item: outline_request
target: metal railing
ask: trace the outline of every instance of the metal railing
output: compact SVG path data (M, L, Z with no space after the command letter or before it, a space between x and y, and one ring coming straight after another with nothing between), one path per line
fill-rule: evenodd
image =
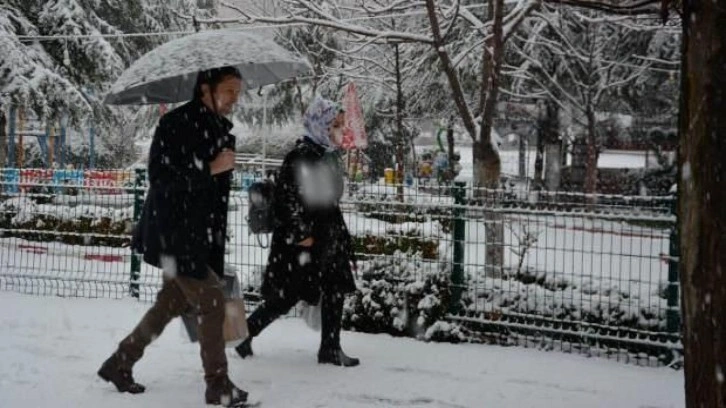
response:
M342 207L360 259L359 290L351 303L370 310L370 301L384 285L397 303L378 302L383 318L400 322L404 315L416 324L412 311L428 318L436 316L465 328L469 340L521 345L599 355L650 364L668 363L681 352L674 197L642 197L549 192L475 190L467 186L392 185L381 182L349 183ZM146 187L143 169L133 174L117 171L97 172L82 179L43 174L34 178L3 177L0 181L0 289L41 295L121 298L131 295L145 301L152 301L161 283L161 272L144 264L129 249L131 227L140 214ZM237 175L230 205L227 262L230 270L238 273L249 300L256 299L267 258L266 237L251 237L246 226L247 200L245 189L256 176L247 173ZM400 307L412 295L421 297L414 306ZM430 286L432 276L446 275L446 280ZM352 319L345 324L364 330Z

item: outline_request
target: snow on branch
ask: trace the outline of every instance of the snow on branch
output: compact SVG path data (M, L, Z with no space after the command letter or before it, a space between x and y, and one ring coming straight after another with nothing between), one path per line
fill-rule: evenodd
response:
M445 47L444 39L441 33L438 18L433 0L426 0L427 11L436 50L444 72L448 79L452 91L452 95L467 132L473 140L476 140L477 133L477 129L472 112L464 97L464 93L458 76L455 68Z
M301 5L318 16L317 18L307 17L300 14L291 14L286 17L271 17L252 14L235 5L223 1L222 5L239 13L240 17L236 19L220 19L216 18L202 19L197 19L200 23L211 24L235 22L245 24L261 23L274 25L299 24L307 24L320 26L373 38L375 42L413 42L433 44L433 39L429 36L407 32L391 30L379 30L353 23L349 20L336 18L313 4L304 0L297 0L296 3ZM191 19L190 15L184 17Z
M607 1L585 0L545 0L546 3L557 5L570 6L606 12L612 14L629 15L652 14L658 14L661 12L660 7L662 0L641 0L626 2L616 2L615 0Z
M367 14L372 16L376 15L387 14L393 12L400 12L409 10L413 9L424 8L426 2L422 1L398 0L387 6L373 7L366 6L365 1L360 1L360 8L364 10ZM358 10L358 8L348 7L348 9L353 10Z
M541 0L519 0L515 1L505 1L505 4L516 4L503 18L503 33L505 42L533 10L541 4ZM490 21L485 22L475 15L467 7L462 7L460 13L461 17L482 34L485 36L485 41L492 34L489 32L492 25Z
M387 74L392 75L394 74L394 70L388 66L386 66L376 59L367 57L363 55L359 52L362 48L357 48L345 50L340 50L333 48L321 43L320 46L328 51L340 56L346 58L370 64L386 73Z
M540 0L529 0L518 3L517 6L508 15L504 17L503 26L503 42L506 43L511 36L524 21L534 9L540 5Z

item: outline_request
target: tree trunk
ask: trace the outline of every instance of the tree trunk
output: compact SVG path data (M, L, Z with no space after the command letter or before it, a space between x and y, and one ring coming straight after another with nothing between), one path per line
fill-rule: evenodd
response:
M447 143L448 153L449 175L448 179L449 179L453 182L455 171L454 151L455 147L454 132L453 125L453 121L450 121L447 130Z
M23 168L25 164L25 157L24 136L23 132L25 123L25 114L24 109L20 109L17 111L16 128L17 142L15 146L15 154L17 166L19 168Z
M54 168L55 158L55 149L56 141L55 126L52 120L48 119L52 123L49 125L47 145L48 147L48 151L47 168Z
M542 110L540 104L538 104L539 108L538 112L536 136L536 154L535 158L533 182L535 190L541 190L544 184L543 175L545 145L544 134L545 130L544 128L546 123L545 114Z
M493 21L492 36L484 43L483 58L483 83L481 95L482 123L479 138L479 142L474 144L474 182L476 187L495 190L499 188L501 173L501 160L498 150L495 146L491 136L498 97L499 85L499 78L503 56L503 0L489 0L489 19ZM485 219L486 273L490 276L501 276L504 262L504 221L501 214L497 212L486 212ZM474 192L475 196L486 194L484 189L479 189ZM497 200L497 196L491 196L489 200Z
M7 122L7 118L5 114L4 110L0 109L0 168L9 167L7 163L7 148L8 144L7 129L6 130Z
M548 100L545 105L545 110L544 121L541 126L542 132L542 142L545 147L546 156L545 185L546 189L550 191L557 191L560 187L562 162L561 158L563 154L562 144L559 133L559 116L560 114L558 105L552 101Z
M557 191L560 189L561 179L561 171L562 165L561 161L562 151L562 143L547 143L545 149L546 161L545 179L544 183L545 187L548 191Z
M683 37L684 42L679 145L678 212L681 250L680 267L683 306L684 330L686 406L690 408L726 408L726 322L722 316L726 307L726 165L726 138L723 133L726 128L726 33L726 10L721 2L684 0Z
M445 47L444 39L441 30L436 12L436 4L435 0L426 0L426 8L434 41L433 45L441 63L443 72L447 77L452 93L452 97L462 120L464 126L468 133L475 142L476 139L476 127L472 113L469 109L457 71Z
M482 123L479 138L479 150L479 154L474 154L475 180L475 187L490 189L498 189L501 173L501 160L498 150L494 145L491 136L499 88L499 77L503 55L503 0L490 0L490 18L493 22L493 32L491 37L485 42L483 52L483 73L482 77L483 83L481 95ZM483 163L476 163L478 157Z
M578 126L576 135L572 143L572 159L570 165L570 182L576 191L581 192L586 192L585 184L587 168L587 136L584 134L585 130Z
M473 148L474 186L478 188L475 192L475 196L482 197L486 195L484 189L496 189L499 187L501 171L501 160L499 154L494 148L492 143L488 143L475 142Z
M396 93L396 123L398 138L397 136L396 169L397 195L400 202L404 202L404 190L403 186L405 167L405 147L407 144L405 140L405 133L403 127L403 120L402 116L405 107L402 88L402 79L400 65L400 57L399 44L394 44L395 60L396 82L397 95Z
M527 142L526 137L520 134L517 134L519 141L519 153L518 151L519 159L519 164L518 169L519 177L524 180L527 176Z
M598 175L597 171L598 153L598 147L596 131L595 115L593 110L589 109L587 112L587 120L586 159L585 190L585 194L595 194L597 191L597 179Z

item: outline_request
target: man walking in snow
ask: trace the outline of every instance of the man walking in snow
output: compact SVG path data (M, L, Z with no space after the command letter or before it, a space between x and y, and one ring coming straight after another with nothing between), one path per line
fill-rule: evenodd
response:
M142 356L146 347L159 335L170 321L191 309L197 313L199 340L206 384L205 400L210 405L241 406L247 399L247 393L234 385L228 377L223 329L225 302L222 286L228 203L234 159L235 138L229 133L233 124L223 116L230 114L241 93L242 82L240 72L231 66L202 72L198 76L194 99L162 117L155 133L149 156L149 190L141 220L134 234L133 249L144 255L144 261L164 270L164 282L155 302L132 332L119 345L116 351L103 364L98 373L101 378L114 384L119 392L143 393L146 387L135 382L131 368Z

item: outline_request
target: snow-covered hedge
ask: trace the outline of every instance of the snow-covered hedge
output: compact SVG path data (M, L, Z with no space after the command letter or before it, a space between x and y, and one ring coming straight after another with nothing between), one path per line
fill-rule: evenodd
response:
M376 184L372 185L363 184L352 186L352 198L358 213L363 214L367 218L375 219L395 224L408 223L421 223L429 221L437 221L443 228L448 233L453 215L452 209L453 199L449 196L428 194L408 187L403 189L403 196L399 196L397 187Z
M666 302L663 287L639 287L635 292L608 286L597 282L581 282L577 284L560 279L554 281L521 274L489 279L480 286L471 278L462 299L463 314L474 321L495 323L486 332L490 335L496 332L513 341L518 333L507 325L496 325L497 320L520 323L536 331L538 327L560 328L566 332L584 330L597 337L598 333L612 334L612 328L625 328L621 335L628 337L637 336L658 341L662 336L647 333L663 333L666 327ZM477 324L463 326L446 319L451 303L450 268L447 262L434 262L416 257L412 258L399 252L393 256L362 263L357 291L346 300L343 323L346 329L372 333L385 333L397 336L408 336L428 341L460 342L465 341L484 341L484 332L475 335Z
M472 296L476 300L469 305L469 317L490 318L494 316L525 315L554 320L563 323L585 322L600 326L627 328L640 331L660 332L666 330L666 317L667 303L662 284L655 288L645 284L628 290L621 289L600 281L587 281L575 283L562 279L555 280L526 278L518 276L508 279L488 278L486 284L472 289Z
M380 236L368 233L362 236L354 236L354 242L356 253L362 254L379 255L392 255L397 252L401 252L409 255L420 254L424 259L433 260L438 259L439 251L439 244L437 240L430 238L423 238L419 232L413 231L403 235L389 236Z
M443 319L449 308L451 297L448 265L437 262L429 262L421 259L411 260L398 253L393 257L379 259L361 264L361 274L358 284L358 290L346 300L343 321L344 329L372 333L386 333L397 336L409 336L425 340L459 342L469 339L464 329L455 324L444 322Z
M78 245L93 245L117 247L127 245L130 239L122 237L130 232L132 208L118 209L98 206L82 205L72 207L59 205L39 204L29 198L17 197L0 203L0 229L9 230L2 233L6 236L20 237L27 240L43 242L54 241Z

